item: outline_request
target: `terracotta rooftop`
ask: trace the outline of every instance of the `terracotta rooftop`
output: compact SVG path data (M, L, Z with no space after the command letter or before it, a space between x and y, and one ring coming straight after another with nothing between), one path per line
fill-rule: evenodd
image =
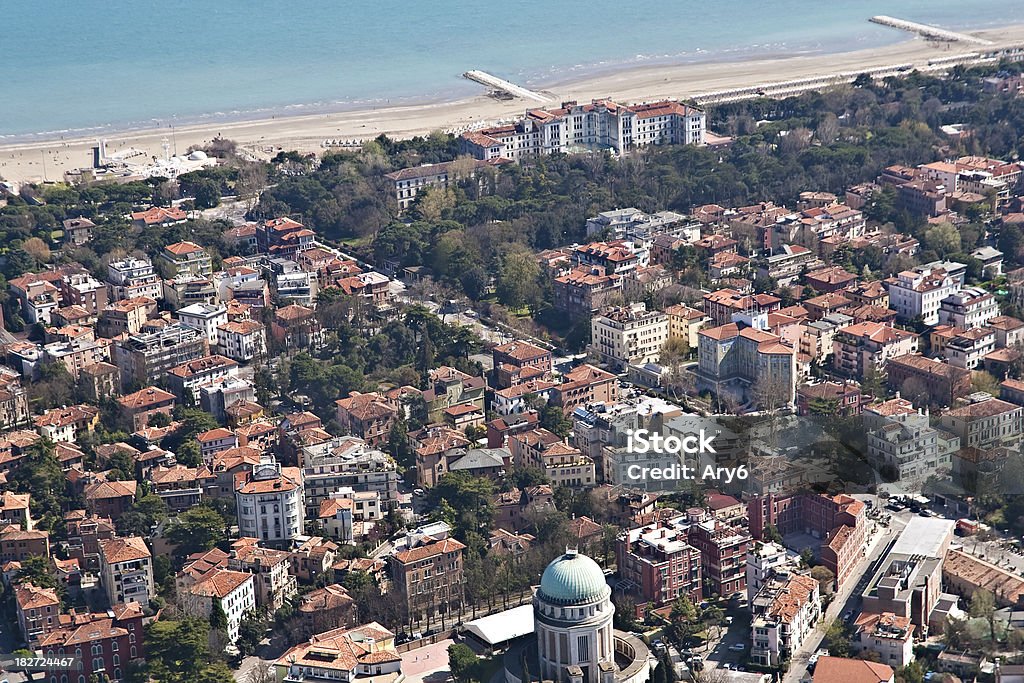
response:
M136 411L145 410L169 401L173 403L175 399L174 395L155 386L151 386L121 397L117 399L118 404L123 408L130 411Z
M98 540L100 552L107 564L115 564L151 558L151 553L143 538L135 536Z

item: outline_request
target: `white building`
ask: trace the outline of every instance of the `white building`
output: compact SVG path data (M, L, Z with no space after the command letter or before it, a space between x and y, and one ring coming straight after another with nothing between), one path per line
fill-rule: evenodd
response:
M993 294L979 287L967 287L952 294L940 302L939 315L939 324L957 327L967 330L987 325L989 321L999 315L999 306Z
M531 672L540 679L564 683L580 683L586 681L605 683L646 683L650 675L647 649L640 640L613 628L614 607L603 570L592 559L573 550L567 550L565 554L552 561L545 570L533 600L537 661L529 664ZM506 668L506 683L519 683L523 678L522 672Z
M252 573L213 568L194 583L184 588L184 595L179 598L179 602L186 613L196 618L209 619L215 603L219 604L226 617L228 639L233 644L238 641L240 623L247 613L256 610L254 578Z
M896 277L888 279L890 302L890 308L896 311L898 318L903 321L910 321L919 317L925 325L936 325L939 321L939 310L942 301L959 290L962 285L962 280L955 277L941 267L922 266L911 270L900 272Z
M216 342L221 352L227 357L240 362L247 362L257 358L265 357L267 352L265 326L257 321L249 320L241 320L239 321L226 322L216 327L217 338Z
M297 468L283 468L272 455L263 455L259 464L253 466L251 475L236 488L236 506L240 535L271 543L284 543L304 533L303 487L301 471Z
M751 662L761 666L776 666L796 653L813 630L821 614L819 582L808 575L780 572L766 582L750 604L754 616L751 627L752 635Z
M116 300L143 297L158 300L162 298L162 289L160 281L151 262L147 259L128 258L108 264L107 273L107 281L111 295L111 299Z
M143 538L134 536L99 540L100 579L110 605L134 601L145 607L149 605L151 597L155 595L151 554Z
M644 303L637 303L627 307L609 309L595 316L591 321L592 331L592 350L601 362L616 368L623 368L632 364L642 364L657 361L669 334L669 319L664 313L657 311L647 311Z
M209 344L215 346L218 342L218 328L228 322L226 306L219 304L195 303L178 310L177 315L182 325L199 330L204 334Z
M537 156L591 149L611 149L620 153L655 144L705 144L706 116L702 110L674 101L664 101L626 106L607 100L596 100L583 106L575 102L564 102L560 108L550 110L530 109L523 118L512 124L493 127L465 133L460 138L460 151L482 160L505 158L516 160Z
M859 616L854 626L857 637L854 643L861 652L874 652L878 654L880 662L896 669L908 665L913 659L913 637L915 626L909 617L896 615L890 611L882 614L864 613Z
M748 602L752 603L756 595L776 570L789 564L791 560L787 550L782 545L772 542L758 542L748 549L746 560L746 582Z
M886 402L869 406L864 409L864 426L868 433L868 456L874 466L887 471L901 481L923 482L930 476L949 471L952 466L952 454L960 449L960 440L956 435L930 427L929 414L918 410L906 399L897 398Z

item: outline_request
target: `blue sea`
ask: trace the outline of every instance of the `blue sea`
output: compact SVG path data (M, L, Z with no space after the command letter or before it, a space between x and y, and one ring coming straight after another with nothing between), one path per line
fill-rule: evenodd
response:
M461 78L463 71L478 68L535 88L587 73L654 63L741 59L756 56L838 52L887 45L907 38L907 34L867 22L872 15L885 14L953 29L981 29L1024 21L1024 0L1005 0L520 0L500 3L462 0L288 0L113 0L73 2L0 0L0 52L4 60L0 85L0 142L26 138L89 135L132 128L359 108L415 101L443 100L480 92L482 88Z

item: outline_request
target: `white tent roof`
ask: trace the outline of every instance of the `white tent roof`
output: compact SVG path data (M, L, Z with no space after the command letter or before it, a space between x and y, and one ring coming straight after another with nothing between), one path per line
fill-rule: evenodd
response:
M527 604L509 610L464 623L464 630L473 634L482 641L490 646L494 646L533 632L534 628L533 605Z

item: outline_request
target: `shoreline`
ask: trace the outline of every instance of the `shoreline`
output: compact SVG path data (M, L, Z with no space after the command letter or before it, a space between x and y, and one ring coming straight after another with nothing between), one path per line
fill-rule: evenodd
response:
M321 151L324 139L365 140L385 134L399 139L438 130L459 130L520 115L538 104L521 100L499 101L482 94L454 99L439 98L394 104L312 113L291 113L267 118L206 121L178 126L114 131L97 130L95 134L0 143L0 177L13 182L41 181L46 180L61 180L65 171L91 165L91 150L99 136L106 138L108 154L131 147L153 156L162 156L163 139L172 140L179 154L194 145L203 145L217 137L227 138L256 155L268 158L280 150ZM552 97L552 106L563 100L587 101L607 96L628 103L672 98L683 99L701 93L777 81L811 77L901 63L927 64L927 59L976 52L978 47L965 44L934 43L909 34L906 39L885 47L834 53L777 54L730 60L718 58L696 62L644 64L579 75L567 74L530 87ZM995 45L1024 44L1024 23L970 33L994 41Z

